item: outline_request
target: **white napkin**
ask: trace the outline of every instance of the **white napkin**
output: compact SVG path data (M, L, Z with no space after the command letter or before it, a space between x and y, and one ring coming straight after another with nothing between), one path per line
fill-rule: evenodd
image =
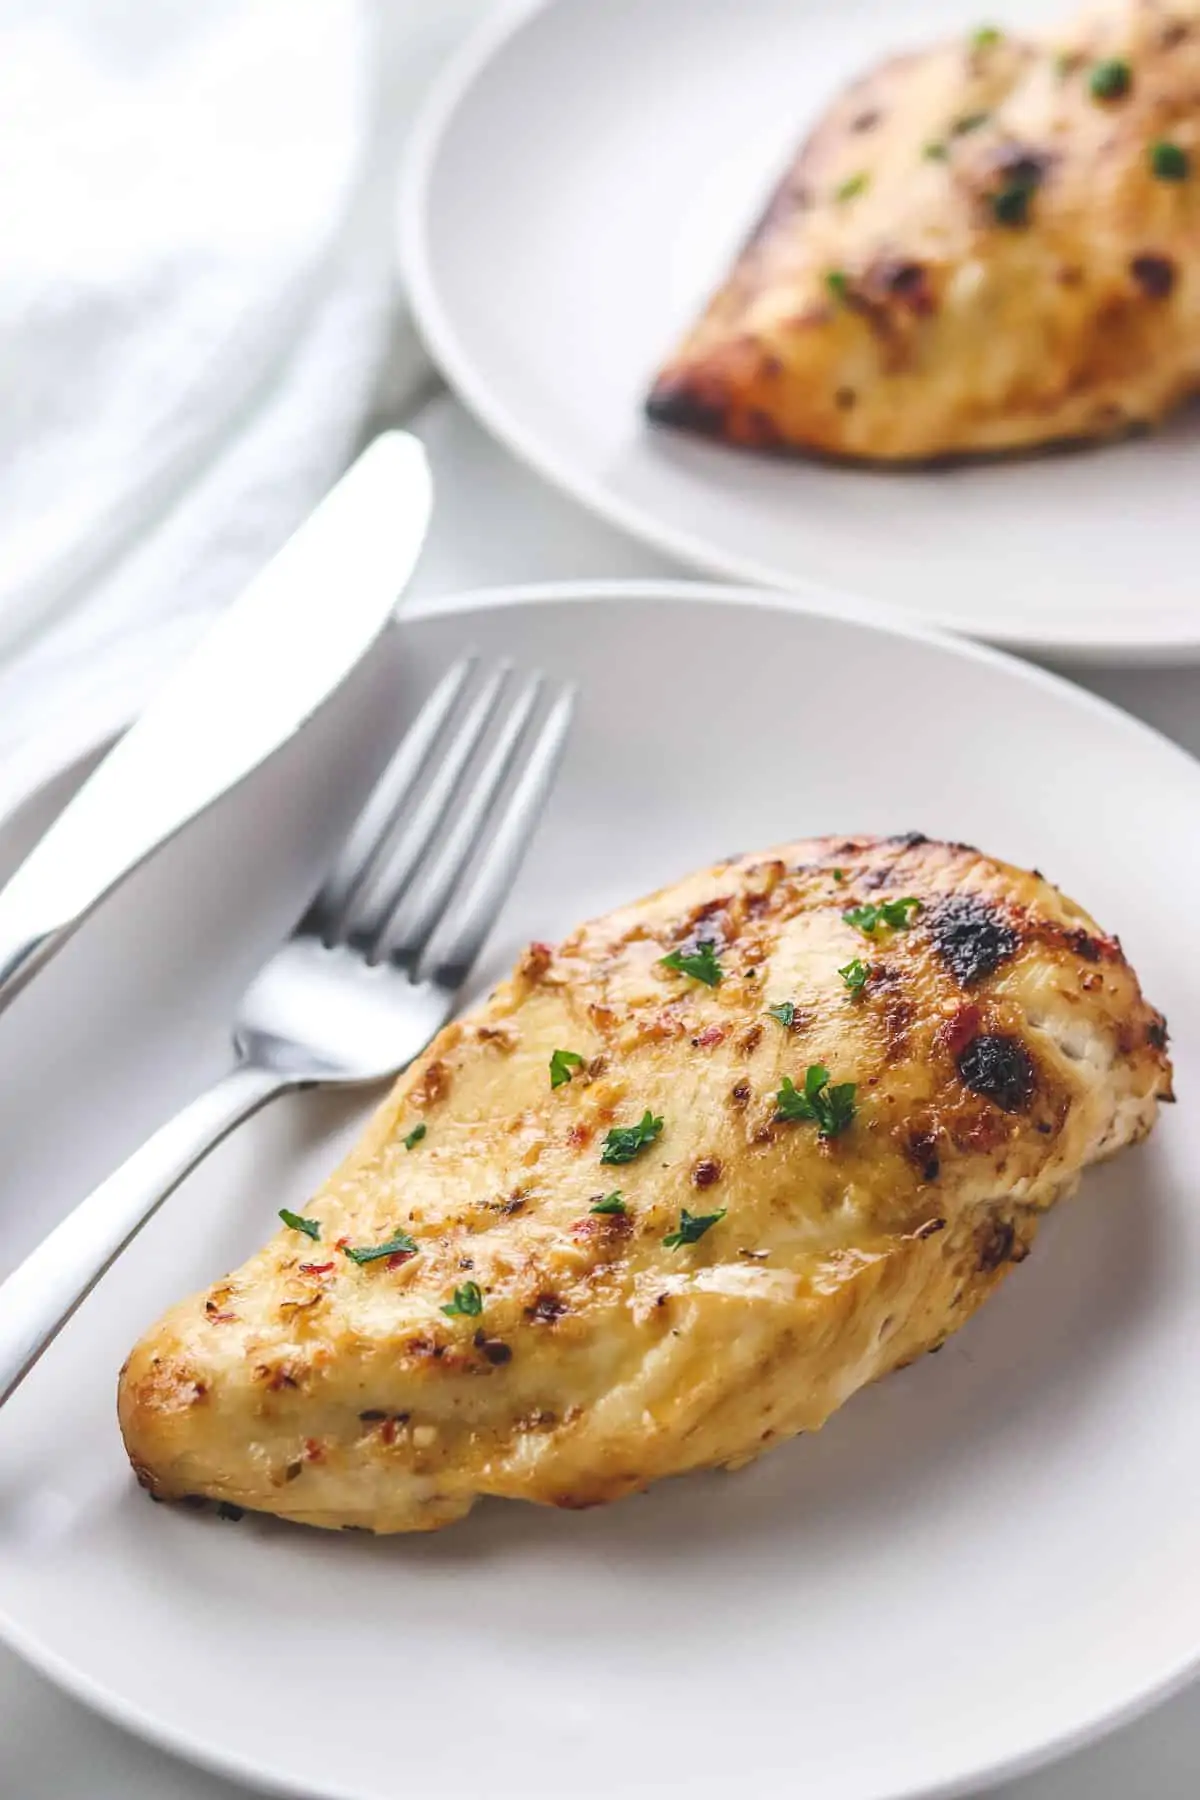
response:
M324 0L7 0L0 16L0 186L5 279L0 285L0 653L0 746L21 735L112 647L135 642L142 625L175 616L181 646L263 564L350 459L390 354L392 399L409 396L429 374L409 330L397 338L391 219L395 163L412 109L446 47L481 10L481 0Z

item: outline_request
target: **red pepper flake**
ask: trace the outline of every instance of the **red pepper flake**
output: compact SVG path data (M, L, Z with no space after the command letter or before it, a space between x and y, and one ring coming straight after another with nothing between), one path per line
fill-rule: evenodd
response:
M379 1435L382 1442L389 1446L394 1444L397 1429L396 1420L388 1419L382 1424Z
M323 1447L318 1440L307 1438L304 1443L304 1456L308 1462L319 1463L323 1461L325 1453Z
M392 1254L387 1258L387 1269L392 1270L397 1269L416 1255L416 1251L400 1251Z
M571 1148L578 1149L586 1148L594 1136L594 1128L588 1124L577 1122L571 1126L567 1134L567 1143Z
M965 1005L957 1008L955 1012L937 1031L937 1043L952 1055L957 1055L978 1034L981 1018L980 1009L974 1005Z
M322 1275L332 1270L336 1266L333 1261L322 1263L301 1263L298 1267L298 1273L312 1275Z
M334 1248L340 1250L344 1249L351 1241L349 1236L344 1235L336 1239L334 1244Z
M518 975L530 983L535 984L547 973L553 960L553 946L542 941L536 940L529 944L518 965Z
M694 1041L697 1047L707 1048L715 1046L723 1042L727 1034L726 1027L715 1024L704 1029Z

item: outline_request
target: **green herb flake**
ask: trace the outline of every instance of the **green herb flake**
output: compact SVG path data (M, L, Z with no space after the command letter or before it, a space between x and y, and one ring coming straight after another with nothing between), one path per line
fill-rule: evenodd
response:
M598 1200L589 1207L589 1212L593 1214L606 1215L624 1215L627 1210L621 1191L617 1190Z
M826 272L824 282L827 291L834 300L840 303L846 300L849 290L849 279L843 270L834 269Z
M705 939L698 942L693 952L677 950L660 959L661 966L690 977L710 987L719 987L724 975L715 952L715 940Z
M358 1248L350 1246L343 1246L343 1252L350 1260L361 1266L394 1255L415 1255L418 1250L418 1244L405 1232L399 1232L384 1244Z
M776 1099L776 1118L781 1121L803 1121L818 1124L821 1139L832 1139L846 1131L856 1115L856 1083L844 1083L830 1087L828 1069L819 1063L807 1068L803 1091L797 1090L790 1078L784 1077Z
M662 1241L665 1247L672 1249L696 1243L714 1226L726 1216L727 1208L708 1215L692 1215L687 1208L683 1208L680 1215L680 1223L677 1229L666 1235Z
M479 1317L483 1310L483 1295L478 1285L473 1282L468 1282L455 1289L453 1300L441 1307L442 1313L449 1317Z
M981 128L989 122L992 113L985 110L961 116L952 123L950 128L952 136L961 136L969 134Z
M571 1081L574 1070L585 1066L585 1058L577 1052L567 1050L555 1049L551 1055L549 1066L551 1088L555 1089Z
M794 1022L796 1010L795 1004L791 1001L787 1000L767 1009L767 1015L773 1018L786 1029L790 1028Z
M1129 63L1121 59L1107 59L1094 65L1089 76L1088 87L1093 98L1105 101L1122 98L1128 93L1132 84L1132 73Z
M291 1229L302 1233L315 1242L320 1240L320 1227L319 1222L299 1215L283 1207L278 1215L285 1225Z
M868 903L848 909L842 916L845 922L870 937L881 925L896 929L905 929L911 925L913 916L921 909L922 903L917 897L909 896L895 900L879 903Z
M1160 140L1151 145L1149 152L1150 167L1153 174L1160 181L1181 182L1187 179L1191 172L1191 159L1189 153L1182 147L1168 140Z
M983 26L974 31L971 37L971 45L974 50L981 51L993 48L1003 41L1004 34L999 28L992 26Z
M847 871L843 868L833 868L832 873L834 881L840 884L845 882L847 878Z
M422 1122L416 1125L403 1139L405 1150L411 1152L425 1137L428 1129L426 1123Z
M1012 182L989 196L989 203L996 222L1010 228L1024 227L1028 222L1030 205L1034 190L1028 183Z
M852 997L856 999L861 996L872 973L871 966L858 957L839 968L838 972Z
M604 1164L624 1164L632 1161L661 1134L664 1124L663 1118L654 1116L648 1109L638 1124L627 1127L614 1127L608 1131L599 1161Z
M943 140L933 140L926 143L923 147L922 155L925 160L938 161L947 161L949 153L948 146Z
M840 203L846 202L862 194L869 186L870 178L867 172L859 171L842 182L835 190L835 199Z

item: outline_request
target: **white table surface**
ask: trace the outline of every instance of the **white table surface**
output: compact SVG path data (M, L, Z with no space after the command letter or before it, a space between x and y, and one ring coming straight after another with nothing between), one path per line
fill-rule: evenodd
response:
M613 533L529 475L483 435L452 400L443 395L426 408L417 424L433 458L439 501L434 530L412 591L425 596L514 581L584 577L676 576L688 572ZM64 1697L0 1647L0 1800L248 1800L248 1791L194 1770L128 1736ZM992 1791L992 1800L1126 1800L1142 1791L1156 1800L1195 1800L1200 1783L1200 1693L1198 1686L1098 1746L1050 1769ZM1177 672L1073 670L1079 678L1200 754L1200 669Z

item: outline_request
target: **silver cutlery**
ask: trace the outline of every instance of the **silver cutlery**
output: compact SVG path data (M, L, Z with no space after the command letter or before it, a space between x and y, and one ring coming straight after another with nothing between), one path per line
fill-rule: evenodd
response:
M549 793L569 728L574 693L550 687L540 674L521 681L506 664L480 672L469 659L451 669L425 704L356 821L297 931L264 966L243 997L233 1035L236 1061L232 1071L168 1122L55 1228L0 1287L0 1403L9 1396L83 1299L146 1221L217 1143L274 1097L292 1089L372 1083L397 1073L421 1052L449 1017L517 872Z
M433 491L423 448L409 435L391 431L376 439L265 569L220 619L96 770L0 894L0 1011L106 896L171 838L279 750L341 685L379 636L412 572L428 528Z

